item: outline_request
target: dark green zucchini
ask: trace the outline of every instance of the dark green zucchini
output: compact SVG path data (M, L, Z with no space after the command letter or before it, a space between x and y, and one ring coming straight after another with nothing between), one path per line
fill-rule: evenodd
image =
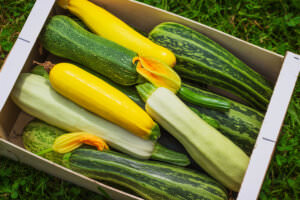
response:
M170 49L176 56L177 60L177 64L174 69L178 72L181 77L191 80L222 88L239 96L258 109L265 110L272 93L272 89L269 83L259 74L253 70L218 44L207 37L196 31L183 25L171 22L167 22L158 25L153 29L149 35L149 38L158 44Z
M136 71L136 67L132 60L137 54L115 43L89 32L76 23L74 20L66 16L56 15L48 23L42 33L41 40L44 48L53 54L65 58L67 58L83 65L97 72L122 85L133 85L137 83L142 79Z
M211 109L222 111L224 111L224 112L229 110L231 106L230 102L228 100L224 99L213 98L193 91L183 85L182 85L180 89L177 94L177 96L181 98L181 99L194 105L196 105L201 106L206 108Z

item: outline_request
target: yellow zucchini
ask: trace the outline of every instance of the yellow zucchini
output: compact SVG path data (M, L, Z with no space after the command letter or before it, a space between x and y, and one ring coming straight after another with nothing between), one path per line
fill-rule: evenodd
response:
M88 26L90 30L99 35L129 49L135 52L140 56L152 57L160 60L168 65L172 67L176 64L176 57L171 51L166 48L156 44L136 31L118 18L104 9L92 3L87 0L58 0L58 4L62 7L69 10L73 14L78 17Z
M144 110L124 94L104 81L80 68L72 64L66 63L59 63L52 68L49 75L51 85L56 91L79 105L111 122L112 122L128 130L138 136L145 139L157 139L160 135L159 127Z

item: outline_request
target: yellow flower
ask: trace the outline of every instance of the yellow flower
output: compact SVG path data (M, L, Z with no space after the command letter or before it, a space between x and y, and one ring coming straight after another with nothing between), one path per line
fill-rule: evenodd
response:
M166 64L156 59L148 57L144 57L138 56L140 57L134 57L132 61L133 63L138 62L136 68L137 72L155 86L158 87L164 87L170 90L175 93L180 89L181 85L181 80L177 73L170 67Z
M52 147L52 148L55 152L62 153L66 153L71 151L79 147L83 144L87 144L89 145L96 146L98 150L103 151L101 150L107 149L108 151L109 147L103 139L89 133L83 132L77 132L75 133L70 133L62 135L57 138L56 139Z

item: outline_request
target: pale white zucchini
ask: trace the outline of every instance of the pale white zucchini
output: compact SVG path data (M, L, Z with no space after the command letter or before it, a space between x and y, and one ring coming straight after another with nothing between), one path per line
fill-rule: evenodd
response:
M149 96L146 102L146 110L155 121L156 121L167 130L182 144L193 159L200 166L209 174L219 181L228 188L234 191L238 191L249 162L248 156L238 147L214 128L208 124L190 109L171 91L165 88L158 88Z
M154 149L154 143L151 141L142 139L122 128L106 120L101 118L82 108L59 94L52 89L48 80L38 75L25 73L20 75L20 76L16 83L11 95L14 102L24 111L33 116L50 124L71 132L76 131L82 131L94 134L107 141L110 146L123 152L138 158L144 159L148 159L151 155Z

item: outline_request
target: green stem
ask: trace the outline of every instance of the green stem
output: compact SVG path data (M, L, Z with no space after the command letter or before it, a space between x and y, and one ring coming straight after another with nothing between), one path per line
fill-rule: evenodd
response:
M227 111L230 109L231 105L231 104L229 101L218 98L215 98L200 94L195 92L188 88L184 86L181 86L180 90L178 91L177 96L181 98L183 100L193 104L196 105L211 109L213 109L221 111Z
M168 149L158 143L156 143L154 149L153 153L152 151L151 159L159 161L161 161L176 165L181 166L188 166L190 163L190 161L187 155Z
M43 150L37 153L36 154L40 156L42 155L53 151L53 148L50 148Z
M137 85L136 88L140 96L145 103L147 100L156 89L156 87L152 84L148 82L146 83Z

